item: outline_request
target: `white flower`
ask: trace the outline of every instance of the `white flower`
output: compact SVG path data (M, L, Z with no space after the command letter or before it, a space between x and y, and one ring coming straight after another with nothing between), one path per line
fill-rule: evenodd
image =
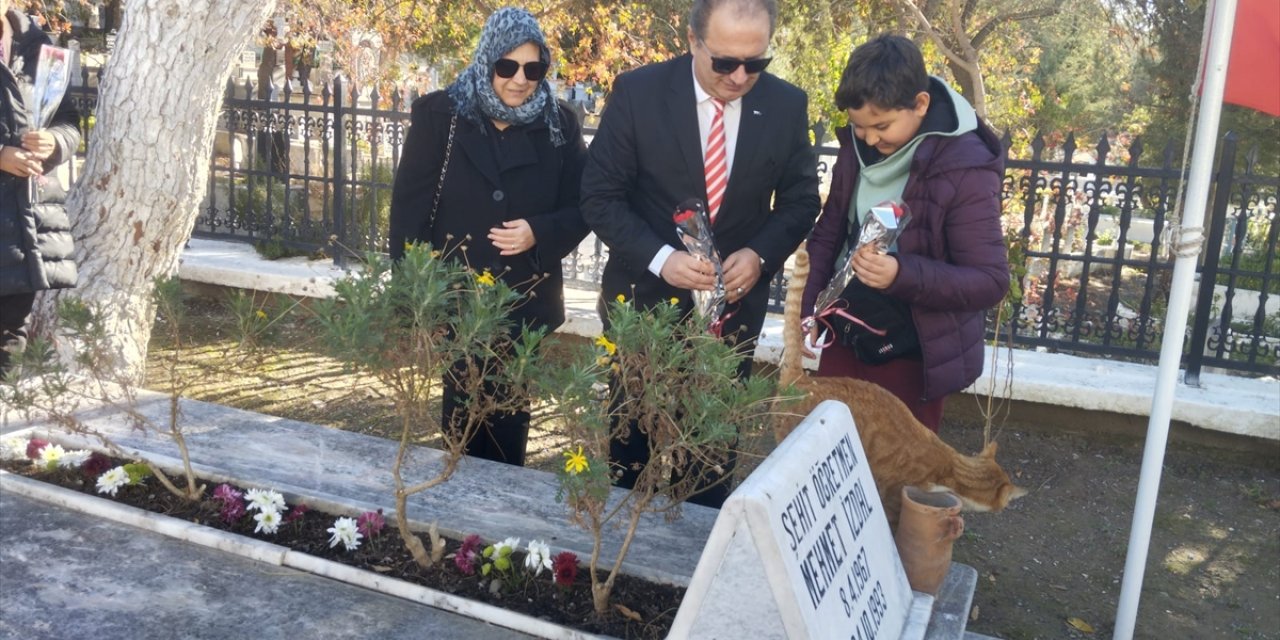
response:
M281 520L280 513L273 508L261 508L260 513L256 514L253 519L258 523L254 533L276 534Z
M59 445L53 444L48 444L39 451L40 460L35 463L41 465L49 469L52 469L58 466L66 453L64 449Z
M26 449L30 440L17 436L10 436L0 440L0 459L7 460L21 460L26 458Z
M98 493L105 493L115 497L119 488L129 483L129 476L123 466L117 466L101 474L96 483Z
M330 547L335 547L340 541L344 546L347 551L353 551L360 546L363 534L359 532L357 521L349 517L340 517L334 521L334 526L326 530L331 534L330 543Z
M58 464L61 468L78 468L86 461L92 452L85 450L73 450L64 453Z
M257 510L264 511L269 510L276 511L277 515L285 509L286 504L283 496L279 493L273 490L249 489L245 494L245 499L248 504L246 509L250 511Z
M525 561L525 569L533 571L535 576L539 575L544 568L549 570L552 569L552 561L549 546L544 542L537 540L532 540L528 543Z
M493 557L497 558L503 555L501 552L505 549L508 555L516 550L519 544L519 538L510 537L502 541L494 544L494 550Z

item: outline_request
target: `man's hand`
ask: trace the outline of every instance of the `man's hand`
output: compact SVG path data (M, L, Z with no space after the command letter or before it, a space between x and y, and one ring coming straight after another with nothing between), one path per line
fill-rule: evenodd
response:
M0 152L0 170L21 177L28 177L34 175L41 175L43 167L39 159L31 152L19 147L6 145Z
M56 148L56 140L50 132L46 130L36 130L27 132L21 138L22 148L31 153L37 160L44 161L52 155Z
M713 290L715 286L715 277L714 270L710 262L699 258L685 251L676 251L669 256L663 265L661 271L661 276L668 284L682 289L693 290Z
M739 300L754 287L760 278L762 273L760 257L755 251L749 248L744 248L735 252L722 262L727 302L735 302Z
M899 263L895 256L881 253L872 243L864 246L854 255L853 264L856 277L870 288L881 290L888 288L895 281L899 268Z

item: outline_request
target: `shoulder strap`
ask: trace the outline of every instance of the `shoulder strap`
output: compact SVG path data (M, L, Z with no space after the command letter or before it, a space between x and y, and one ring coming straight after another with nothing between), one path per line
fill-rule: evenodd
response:
M434 225L445 180L447 169L449 165L458 116L455 112L451 119L443 162L441 168L438 182L434 197L432 209L427 228L429 233L434 229Z

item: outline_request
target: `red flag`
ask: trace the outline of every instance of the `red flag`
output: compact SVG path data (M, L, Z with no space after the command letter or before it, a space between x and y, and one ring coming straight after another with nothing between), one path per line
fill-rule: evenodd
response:
M1223 101L1257 110L1280 117L1280 0L1238 0Z

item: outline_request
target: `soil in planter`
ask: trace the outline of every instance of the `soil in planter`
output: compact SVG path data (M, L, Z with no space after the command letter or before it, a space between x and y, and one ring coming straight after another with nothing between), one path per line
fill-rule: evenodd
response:
M372 540L362 540L361 547L349 552L340 545L330 548L328 530L337 516L310 509L295 521L281 524L276 535L257 534L251 512L228 524L219 515L221 503L211 498L213 485L207 487L203 501L190 502L173 495L152 478L139 485L121 487L114 498L96 492L95 481L76 469L43 470L27 461L3 461L0 467L24 476L169 516L285 546L291 549L493 605L591 633L638 639L664 639L685 592L683 588L653 583L624 575L617 578L611 599L614 607L603 617L595 615L590 592L590 579L582 566L573 585L566 588L553 585L549 571L493 594L490 590L490 578L462 574L448 557L461 546L459 540L447 539L447 558L431 569L421 569L406 550L393 524L389 524ZM513 556L513 566L523 569L523 552ZM113 460L113 466L127 461Z

